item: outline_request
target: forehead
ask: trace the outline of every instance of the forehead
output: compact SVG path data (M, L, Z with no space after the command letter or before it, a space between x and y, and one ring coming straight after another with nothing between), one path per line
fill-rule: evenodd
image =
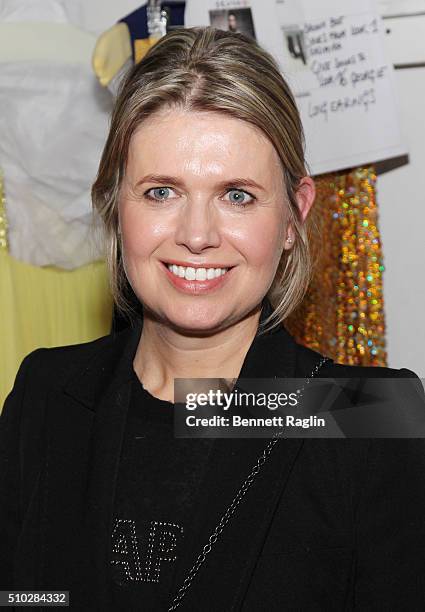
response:
M280 174L276 172L280 167L280 160L271 142L259 128L245 121L215 112L204 112L184 111L180 109L167 109L154 114L147 119L135 130L130 141L128 156L128 170L147 170L151 172L167 170L201 172L207 171L212 174L234 173L242 170L252 178L256 176L264 180Z

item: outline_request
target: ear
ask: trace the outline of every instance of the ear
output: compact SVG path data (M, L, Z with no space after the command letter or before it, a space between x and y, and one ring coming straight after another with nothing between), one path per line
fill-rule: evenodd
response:
M315 199L316 193L314 180L309 176L305 176L300 180L299 185L295 194L299 210L300 210L302 221L305 222L306 218L310 211ZM286 238L292 239L292 242L285 241L285 249L289 249L292 248L294 237L294 232L291 224L289 223L287 227L287 234Z
M303 222L304 222L314 202L316 193L314 180L310 176L306 176L301 179L296 193L296 197L299 209L301 213Z

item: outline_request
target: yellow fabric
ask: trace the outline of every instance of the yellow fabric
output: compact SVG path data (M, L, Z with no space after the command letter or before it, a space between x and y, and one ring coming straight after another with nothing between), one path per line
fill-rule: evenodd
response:
M0 248L0 297L1 309L0 326L1 350L0 385L0 409L13 385L17 370L23 358L35 348L59 346L91 341L110 332L112 321L113 305L109 290L106 265L102 260L71 271L63 270L50 266L41 268L23 263L10 256L6 250Z
M101 85L106 87L112 79L119 71L130 57L131 58L132 53L130 33L128 27L125 23L121 22L101 34L97 41L92 58L92 65L95 73Z
M135 63L138 63L144 56L150 48L150 47L154 46L159 39L159 37L152 36L144 39L134 39L134 47Z

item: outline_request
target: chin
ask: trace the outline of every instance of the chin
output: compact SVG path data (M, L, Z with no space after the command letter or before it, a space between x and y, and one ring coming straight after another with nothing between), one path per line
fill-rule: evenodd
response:
M181 311L177 313L171 313L167 318L170 324L181 331L195 334L196 333L205 333L216 330L219 330L227 326L228 320L226 317L218 315L217 309L212 307L206 308L194 308L187 308L185 314Z

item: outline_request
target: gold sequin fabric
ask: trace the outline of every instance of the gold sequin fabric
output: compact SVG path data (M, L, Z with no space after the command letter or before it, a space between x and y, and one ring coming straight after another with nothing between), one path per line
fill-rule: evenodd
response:
M378 224L378 211L376 199L376 170L371 166L348 171L321 175L315 178L317 193L313 213L320 231L312 236L312 247L315 264L313 280L301 305L286 321L288 329L300 343L332 358L337 362L349 365L362 365L385 366L387 359L385 340L385 322L382 278L384 270L382 248Z

